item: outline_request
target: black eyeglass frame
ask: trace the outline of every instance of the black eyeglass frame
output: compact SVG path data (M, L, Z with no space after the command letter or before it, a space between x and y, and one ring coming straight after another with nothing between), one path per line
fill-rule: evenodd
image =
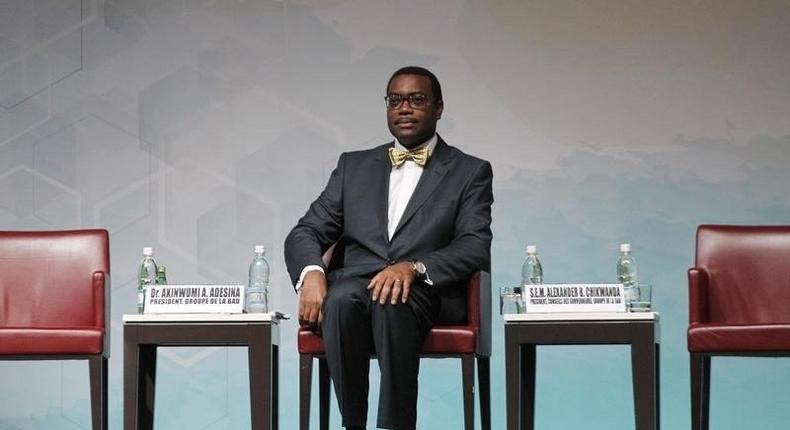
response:
M432 102L428 96L424 93L413 93L406 96L397 93L393 93L385 96L384 98L387 109L398 109L403 105L404 101L408 102L409 106L414 109L423 110L429 106ZM424 98L423 102L416 100L414 100L420 98ZM393 105L392 99L399 101Z

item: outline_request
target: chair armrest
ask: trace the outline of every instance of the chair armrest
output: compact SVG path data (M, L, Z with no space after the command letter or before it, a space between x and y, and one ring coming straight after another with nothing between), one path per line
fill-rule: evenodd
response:
M690 324L701 323L705 323L709 321L708 308L708 282L709 278L707 272L701 268L690 268L688 271L689 293L689 318Z
M103 272L97 271L92 274L92 282L94 297L94 326L102 328L104 332L103 337L103 355L108 358L110 357L110 313L111 305L110 300L111 296L110 289L110 275Z

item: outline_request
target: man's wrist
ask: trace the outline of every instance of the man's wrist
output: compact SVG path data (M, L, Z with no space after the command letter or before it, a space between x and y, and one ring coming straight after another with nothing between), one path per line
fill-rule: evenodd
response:
M309 265L304 267L300 274L300 276L295 286L294 287L296 292L299 293L302 288L303 284L305 278L308 273L314 271L318 271L325 275L324 269L320 266L316 265Z

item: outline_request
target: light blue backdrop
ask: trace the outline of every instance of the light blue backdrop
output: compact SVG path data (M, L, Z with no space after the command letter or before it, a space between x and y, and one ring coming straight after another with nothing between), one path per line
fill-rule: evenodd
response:
M686 270L692 263L695 227L701 223L788 223L790 207L790 4L781 2L598 1L412 0L0 0L0 229L102 227L110 230L113 280L110 379L110 428L122 428L122 314L135 311L135 268L143 245L153 245L159 262L168 266L170 282L243 282L254 243L266 244L273 267L273 301L279 309L294 313L295 299L284 271L281 244L286 233L323 186L340 151L371 147L388 140L382 96L387 78L398 66L414 64L430 67L443 82L446 108L439 132L452 144L493 162L495 173L493 286L516 283L526 243L538 244L548 282L612 282L618 242L632 242L644 279L654 282L655 305L662 315L662 421L667 429L689 428L689 394L685 330L687 322ZM538 429L632 429L629 354L623 347L553 347L538 352ZM156 423L159 428L236 429L249 427L246 351L232 348L167 349L161 353ZM89 428L87 367L84 363L0 362L0 430ZM790 359L714 359L711 421L715 429L784 428L790 420ZM460 362L440 360L423 362L419 409L420 429L461 429ZM282 324L281 428L297 428L297 378L294 321ZM495 318L492 380L494 428L504 428L504 387L501 320ZM375 413L377 374L372 373L371 414Z

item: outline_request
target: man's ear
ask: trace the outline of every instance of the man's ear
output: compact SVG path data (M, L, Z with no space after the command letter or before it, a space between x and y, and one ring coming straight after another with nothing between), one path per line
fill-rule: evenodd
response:
M441 118L443 111L443 102L442 100L438 100L436 103L437 108L436 115L436 120L441 119Z

